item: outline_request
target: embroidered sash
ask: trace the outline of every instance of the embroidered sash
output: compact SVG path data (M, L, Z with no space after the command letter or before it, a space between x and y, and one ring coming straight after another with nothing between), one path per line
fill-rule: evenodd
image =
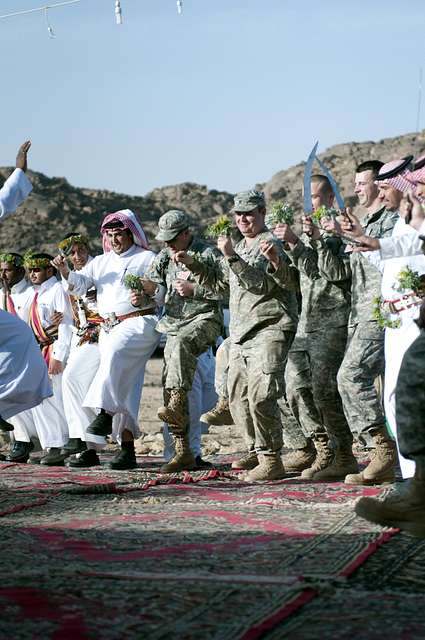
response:
M15 316L17 315L13 300L9 291L7 290L3 290L4 297L3 302L3 309L8 312Z
M29 323L40 346L43 357L48 367L52 354L52 346L54 341L58 334L58 328L54 325L45 329L42 325L37 303L38 293L36 293L31 304L29 315Z

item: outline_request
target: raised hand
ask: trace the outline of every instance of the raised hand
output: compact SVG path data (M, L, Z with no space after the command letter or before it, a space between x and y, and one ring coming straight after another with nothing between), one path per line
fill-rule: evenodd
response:
M260 241L260 250L261 252L271 264L276 271L279 267L280 261L280 257L276 245L272 242L264 241Z
M318 227L313 223L311 216L302 216L302 228L303 232L307 234L308 236L314 240L318 240L320 237L320 231Z
M176 280L173 285L175 290L177 291L180 296L185 297L193 297L194 294L195 284L186 280Z
M358 218L348 209L347 209L344 215L338 217L338 222L340 226L342 233L347 236L353 238L361 238L363 241L364 230Z
M27 154L31 146L31 141L28 140L21 145L18 151L16 159L16 167L24 171L27 171Z
M235 253L232 242L230 237L225 235L222 235L218 237L217 242L217 246L218 248L225 257L230 257L234 255L235 255Z
M69 279L68 278L70 271L67 262L66 257L61 255L57 255L51 262L52 266L56 268L65 279Z
M174 253L173 252L172 259L177 265L179 263L188 266L194 262L193 257L190 255L185 251L178 251Z
M289 225L284 223L279 223L273 230L273 235L277 238L283 242L287 242L292 245L297 244L299 238L293 231Z

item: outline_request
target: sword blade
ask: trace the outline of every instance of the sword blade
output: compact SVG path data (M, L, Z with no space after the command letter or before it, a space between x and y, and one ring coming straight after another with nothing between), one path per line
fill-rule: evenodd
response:
M313 147L308 157L305 167L304 173L303 188L304 194L303 198L304 212L307 213L311 213L313 209L312 205L311 196L311 180L313 164L315 159L318 145L318 140Z

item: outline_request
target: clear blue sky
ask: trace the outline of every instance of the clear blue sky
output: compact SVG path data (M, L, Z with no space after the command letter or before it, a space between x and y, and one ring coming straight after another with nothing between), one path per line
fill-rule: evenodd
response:
M140 196L155 187L191 181L234 192L270 178L276 172L304 159L316 138L320 140L320 150L338 142L374 140L415 130L419 66L425 66L425 6L423 0L355 0L184 0L184 15L178 17L175 0L121 0L124 25L115 26L113 0L83 0L78 4L49 11L56 38L50 40L42 13L0 21L1 101L0 166L12 163L18 143L27 137L32 138L31 167L52 176L63 176L77 186L110 189ZM0 14L44 5L48 0L0 0ZM425 99L421 125L425 126Z

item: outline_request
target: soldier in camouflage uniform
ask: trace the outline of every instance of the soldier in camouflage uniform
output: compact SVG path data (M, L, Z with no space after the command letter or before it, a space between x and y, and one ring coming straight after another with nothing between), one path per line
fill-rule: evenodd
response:
M423 307L418 323L422 330L420 335L409 348L404 356L399 375L396 392L396 417L400 450L403 456L414 461L416 465L414 477L406 482L401 491L391 493L382 501L371 498L362 498L356 505L355 510L357 514L368 520L385 526L396 527L421 537L425 538L425 331L425 311Z
M221 426L234 424L233 418L230 411L229 405L228 382L229 359L231 342L229 337L219 347L216 354L215 389L218 396L218 401L214 408L201 416L201 420L210 425ZM284 445L289 448L299 450L304 450L308 445L307 440L299 424L293 415L287 403L285 391L282 396L278 401L279 407L282 413L283 433ZM289 471L293 469L286 469Z
M393 479L392 467L396 461L395 446L386 429L382 401L378 394L375 382L378 377L383 375L385 366L384 347L384 331L373 316L374 298L381 294L381 273L359 252L350 252L350 259L352 278L352 305L349 322L347 349L338 374L338 388L343 401L344 411L351 429L354 434L366 440L370 437L377 448L373 456L373 466L359 473L347 475L345 482L356 484L375 484ZM369 161L358 166L356 170L356 191L359 195L360 203L366 208L367 213L362 222L367 234L375 238L391 236L395 224L399 217L397 211L403 194L397 191L391 195L396 197L395 201L385 203L385 194L379 195L378 188L374 182L383 166L380 161ZM334 261L331 268L338 275L338 264ZM325 224L329 230L335 223Z
M217 243L223 255L221 259L208 260L182 252L175 257L183 261L196 276L201 285L209 286L215 291L229 291L230 325L230 356L228 378L230 409L236 425L244 429L248 454L233 464L237 468L249 470L248 479L252 481L271 480L284 477L284 470L280 455L282 444L282 426L278 408L278 399L282 396L284 385L284 370L288 351L294 336L297 320L297 306L294 285L295 280L290 263L282 249L265 226L265 205L263 193L255 191L241 192L235 197L234 212L237 225L244 238L233 247L230 238L222 236Z
M159 418L168 424L173 435L176 453L170 462L162 467L163 472L167 473L195 467L195 460L189 446L188 433L189 426L187 394L191 389L199 356L215 343L222 330L223 320L220 294L216 295L195 282L191 272L181 263L175 261L175 253L182 250L205 259L212 258L219 252L201 239L194 237L189 229L190 221L186 214L178 210L170 210L159 219L159 231L156 237L167 245L155 258L147 275L148 280L166 287L165 312L157 327L158 332L166 333L167 340L164 352L163 385L165 406L160 408L158 412Z
M309 440L309 447L297 452L292 463L293 471L302 471L302 478L336 480L358 470L357 463L352 453L352 436L343 411L341 399L338 393L336 377L346 346L348 316L350 311L350 290L351 274L348 260L344 259L344 247L339 239L325 236L311 222L311 218L304 218L304 227L310 235L305 234L300 240L288 225L278 225L274 231L275 235L286 243L285 249L295 267L299 270L302 301L302 306L296 337L290 351L285 376L289 404ZM314 210L322 206L332 207L334 195L330 184L325 176L317 175L312 177L312 202ZM327 277L319 268L319 259L326 261L337 255L343 262L345 270L338 278ZM333 460L339 461L343 458L343 462L333 466L331 473L327 471Z

